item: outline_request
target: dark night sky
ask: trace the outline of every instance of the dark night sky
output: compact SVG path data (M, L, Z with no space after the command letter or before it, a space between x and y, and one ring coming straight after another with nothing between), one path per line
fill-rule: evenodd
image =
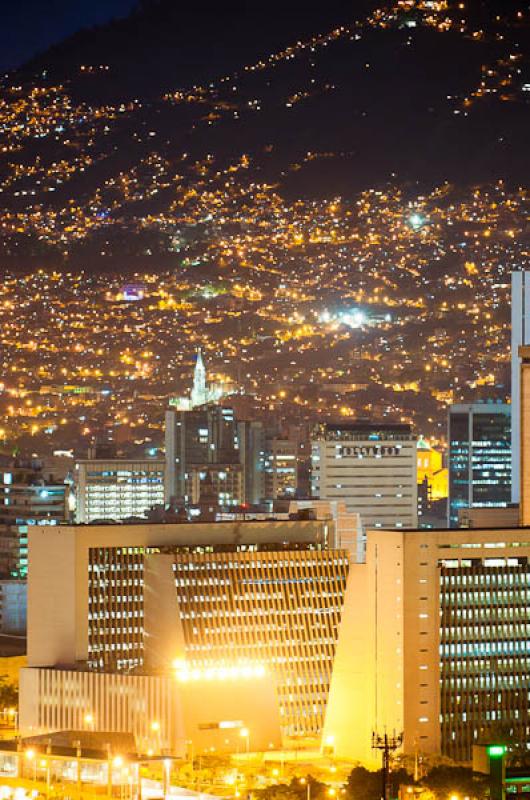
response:
M2 25L0 27L0 69L15 67L81 28L108 21L114 17L126 16L137 4L136 0L5 0L1 4Z

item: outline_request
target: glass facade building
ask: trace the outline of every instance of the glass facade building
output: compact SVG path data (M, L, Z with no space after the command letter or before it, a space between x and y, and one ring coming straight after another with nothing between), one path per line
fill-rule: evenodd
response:
M78 461L76 473L76 518L78 523L87 523L94 520L122 520L131 517L144 517L147 511L153 507L164 503L164 461L151 459L137 460L113 460L95 459Z
M449 454L449 484L448 521L449 527L458 527L459 513L460 509L474 507L506 507L511 501L511 410L509 405L503 404L483 403L485 404L461 404L452 406L449 411L448 430Z
M343 550L327 550L316 544L292 545L266 542L252 545L167 548L91 548L89 555L89 577L88 664L91 669L130 672L144 665L145 561L162 553L171 554L175 596L174 612L183 632L186 658L191 669L207 670L226 662L263 664L274 676L277 689L282 730L287 736L318 735L323 725L349 567L348 553Z
M504 558L476 558L442 562L440 569L440 648L441 732L442 752L456 761L468 760L473 747L489 729L493 736L501 729L516 741L526 742L530 739L528 686L530 681L530 571L527 558Z

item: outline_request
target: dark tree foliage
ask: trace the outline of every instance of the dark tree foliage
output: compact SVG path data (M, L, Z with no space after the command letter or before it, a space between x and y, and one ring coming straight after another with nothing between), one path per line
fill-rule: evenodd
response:
M8 679L6 675L0 675L0 709L4 709L16 707L18 706L18 687L8 682Z
M484 798L488 784L487 776L474 773L470 768L458 766L447 766L443 765L432 768L426 776L421 781L422 785L429 789L441 800L454 793L472 798Z
M380 800L382 793L382 770L370 771L361 766L353 769L348 779L346 786L346 795L347 800ZM390 776L391 792L391 797L397 797L400 784L408 784L412 783L412 779L406 770L401 769L391 772Z
M325 784L308 775L303 781L298 778L294 778L287 784L282 783L273 785L263 789L257 790L254 793L258 800L306 800L308 793L308 783L310 788L309 793L311 800L326 800L328 787Z

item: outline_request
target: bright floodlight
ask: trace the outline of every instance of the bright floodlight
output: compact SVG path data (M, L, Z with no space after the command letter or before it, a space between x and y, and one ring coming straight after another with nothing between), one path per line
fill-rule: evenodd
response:
M425 219L420 213L414 212L416 213L411 214L409 218L409 222L411 226L414 230L419 230L425 223Z

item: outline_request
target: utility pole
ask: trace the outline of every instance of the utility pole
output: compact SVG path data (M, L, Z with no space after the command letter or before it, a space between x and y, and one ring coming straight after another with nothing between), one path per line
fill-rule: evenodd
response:
M399 748L403 740L403 734L396 735L395 732L391 737L385 732L383 736L374 731L372 734L372 749L381 751L382 755L382 789L381 800L390 800L390 783L389 779L390 771L390 757L393 752Z

